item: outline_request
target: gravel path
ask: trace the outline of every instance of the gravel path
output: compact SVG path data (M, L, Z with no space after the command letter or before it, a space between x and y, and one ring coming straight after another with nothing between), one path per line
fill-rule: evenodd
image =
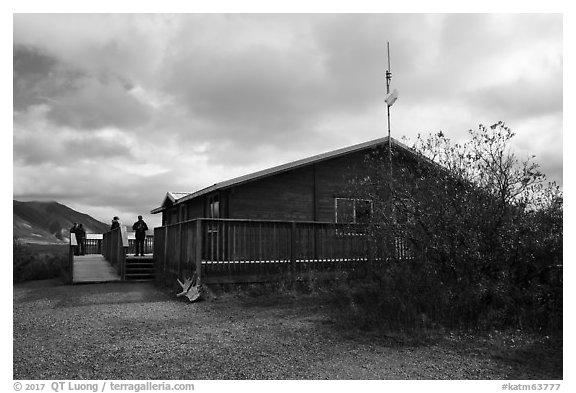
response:
M257 300L229 295L193 304L162 291L147 283L119 283L65 286L53 281L37 281L14 286L13 304L14 310L14 379L160 379L164 380L283 379L562 379L562 352L553 351L546 356L533 359L528 347L499 342L497 348L493 342L441 339L426 345L411 345L386 338L342 329L334 320L327 308L308 302L298 302L293 298Z

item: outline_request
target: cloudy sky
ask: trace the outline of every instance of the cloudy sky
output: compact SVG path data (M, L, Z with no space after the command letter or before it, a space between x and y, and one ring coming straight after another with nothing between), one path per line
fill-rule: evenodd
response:
M17 200L55 200L107 223L115 214L129 224L141 213L152 227L159 225L160 217L148 213L160 205L167 191L193 191L236 176L387 135L385 98L386 42L391 45L392 88L398 88L401 96L392 108L392 135L398 139L441 130L451 139L462 142L470 129L504 120L516 133L514 148L520 158L533 154L549 178L563 185L563 19L561 14L160 14L137 15L131 14L14 14L13 19L13 198Z

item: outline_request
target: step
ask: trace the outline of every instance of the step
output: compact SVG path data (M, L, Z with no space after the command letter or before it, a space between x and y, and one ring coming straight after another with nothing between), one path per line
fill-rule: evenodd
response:
M125 275L125 279L128 280L153 280L154 278L154 276L150 274L142 274L126 273Z
M154 275L154 271L150 270L140 269L126 269L125 274L141 274Z
M138 263L128 263L124 266L126 266L126 268L140 268L153 270L156 267L152 264Z
M152 265L153 266L147 265L134 265L128 264L124 267L126 267L126 270L132 269L133 270L139 270L154 271L155 269L156 268Z
M151 264L133 263L128 263L124 266L129 267L133 267L144 268L153 270L155 267L155 265Z

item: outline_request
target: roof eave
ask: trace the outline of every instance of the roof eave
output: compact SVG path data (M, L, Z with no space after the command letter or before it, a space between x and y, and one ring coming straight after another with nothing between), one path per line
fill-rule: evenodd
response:
M170 201L172 204L176 204L181 198L176 198L175 193L171 192L167 192L165 197L161 206L150 211L151 214L156 214L166 210L167 206L167 201ZM180 194L185 194L183 193L177 193Z
M167 209L165 208L167 207L161 206L163 207L159 207L154 209L149 212L152 214L156 214L161 212Z
M175 203L182 203L217 190L222 190L249 182L258 180L292 170L300 168L307 165L313 164L342 156L343 155L382 145L388 142L388 136L370 141L344 148L306 158L259 171L214 184L177 200ZM397 144L402 147L408 149L407 147L401 144L392 138L393 143Z

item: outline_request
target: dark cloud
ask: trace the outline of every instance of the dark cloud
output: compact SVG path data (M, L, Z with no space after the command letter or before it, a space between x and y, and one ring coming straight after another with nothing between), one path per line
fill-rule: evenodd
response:
M45 104L49 107L48 118L57 124L78 129L97 129L108 127L129 128L144 124L149 119L150 109L130 93L131 84L128 79L106 73L91 74L63 63L56 58L34 47L14 45L14 109L18 111L25 110L32 105Z
M316 140L319 135L318 125L337 114L362 114L367 108L382 106L385 95L386 41L423 24L417 22L418 18L409 16L403 22L400 17L381 15L297 17L271 16L277 26L270 26L268 18L247 16L254 24L249 27L262 35L267 34L262 25L270 28L271 40L254 39L246 45L237 44L234 37L222 37L214 32L223 19L212 17L213 25L202 25L206 30L199 34L198 27L184 29L180 36L186 36L185 44L171 49L165 63L164 88L185 105L196 127L189 127L181 138L194 138L244 148L254 144L274 146L280 144L292 149L298 148L302 139ZM226 31L243 26L243 22L232 16ZM292 22L298 27L278 34L282 26ZM201 39L215 39L219 44L215 46L202 45ZM397 47L398 58L411 49ZM278 35L282 37L281 43L272 41ZM404 65L399 61L397 66L400 70Z
M57 63L53 57L41 52L38 48L30 47L23 45L17 44L13 46L13 67L15 76L27 78L34 77L41 77L47 74L54 69Z
M13 141L14 163L26 166L30 165L34 166L46 164L65 165L84 160L106 160L115 159L129 160L134 159L130 146L126 144L125 139L120 137L123 133L117 133L116 137L103 135L98 133L85 133L81 136L70 133L65 130L54 128L48 123L29 123L18 126L20 127Z
M316 118L327 103L322 103L323 83L303 54L296 51L283 52L277 49L265 46L254 46L244 50L205 56L201 54L192 54L188 57L175 59L167 85L169 90L183 99L192 116L199 117L215 126L210 131L211 137L218 137L218 131L226 138L230 138L240 141L265 135L274 140L274 134L288 130L297 133L307 124Z
M118 80L106 83L94 78L83 78L77 80L73 90L51 102L51 109L48 115L51 120L58 124L79 129L99 129L107 127L130 128L145 124L149 118L149 109L134 97L130 95L122 83Z
M39 48L22 45L14 45L13 50L13 87L14 109L18 111L26 110L30 106L49 102L61 95L66 93L69 89L73 87L73 81L82 76L77 70L66 69L57 59Z

